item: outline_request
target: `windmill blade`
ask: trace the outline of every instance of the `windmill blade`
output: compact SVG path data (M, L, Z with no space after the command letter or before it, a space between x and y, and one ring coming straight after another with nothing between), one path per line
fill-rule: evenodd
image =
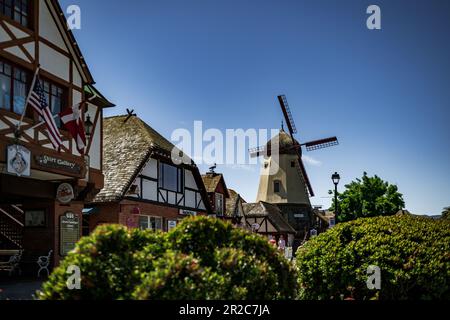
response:
M312 151L326 148L334 146L339 145L339 141L338 141L337 137L332 137L330 138L313 141L303 144L308 152Z
M315 195L311 184L304 165L300 155L300 153L298 159L300 173L303 177L305 183L307 187L307 191L309 192L310 197L314 197Z
M285 118L286 123L288 127L291 137L293 137L293 135L297 133L297 130L295 124L293 120L292 114L289 107L286 96L281 94L278 98L279 102Z
M259 146L261 147L254 148L249 150L250 156L252 158L258 157L262 155L266 155L267 154L267 150L265 146Z

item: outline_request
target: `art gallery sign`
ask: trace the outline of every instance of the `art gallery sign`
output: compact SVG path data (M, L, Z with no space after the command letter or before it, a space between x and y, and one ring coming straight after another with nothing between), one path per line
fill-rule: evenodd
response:
M37 165L44 168L53 169L62 171L73 174L77 174L77 175L81 174L82 169L80 165L75 162L62 159L47 155L40 155L35 158L36 162Z

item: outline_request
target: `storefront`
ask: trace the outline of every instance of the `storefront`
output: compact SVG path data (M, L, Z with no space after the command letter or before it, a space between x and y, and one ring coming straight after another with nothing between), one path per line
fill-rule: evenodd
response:
M82 209L102 189L104 181L102 170L102 128L103 108L113 106L92 85L94 81L72 33L68 31L64 13L56 0L34 0L24 2L21 12L9 16L6 11L0 14L0 252L6 252L5 256L14 252L20 252L20 265L23 271L37 272L37 257L51 255L51 266L55 266L72 249L82 233ZM87 136L81 143L62 119L65 112L69 112L80 133Z

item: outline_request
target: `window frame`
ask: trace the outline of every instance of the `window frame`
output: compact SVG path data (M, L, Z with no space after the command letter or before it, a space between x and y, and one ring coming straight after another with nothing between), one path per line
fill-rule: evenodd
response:
M281 181L279 180L274 180L274 193L280 193L281 191Z
M4 108L0 105L0 111L6 111L12 113L16 115L21 115L21 113L15 112L14 100L15 90L14 86L16 81L20 81L16 77L16 70L20 71L24 73L26 77L26 93L28 96L30 89L33 75L30 71L25 68L2 57L0 57L0 61L3 65L2 71L0 71L0 74L4 75L3 69L5 65L10 66L11 71L9 87L9 108ZM41 76L39 78L43 87L45 83L49 84L50 98L48 100L46 96L46 101L52 111L52 104L53 104L51 91L54 87L61 90L61 110L58 112L62 112L69 107L69 88L45 77ZM28 106L25 116L26 119L37 120L39 116ZM58 128L62 130L66 130L65 129L62 123L59 123ZM25 95L25 99L27 98Z
M0 16L4 17L13 22L25 28L32 30L34 25L33 21L35 8L34 7L34 0L11 0L11 7L7 6L6 4L6 0L0 0ZM23 2L26 2L26 9L25 13L22 9ZM19 11L16 10L16 3L19 3ZM10 13L9 15L6 10L7 7L9 7ZM19 19L16 19L16 14L19 14ZM26 19L26 23L23 22L24 18Z
M164 221L163 217L154 216L150 215L141 214L140 216L139 214L139 229L143 230L147 230L158 231L158 230L162 231L164 230ZM154 219L155 221L155 229L147 227L146 229L142 229L141 226L141 218L146 218L147 220L147 226L151 226L151 220ZM159 220L160 222L160 228L158 229L156 227L156 220Z
M159 161L158 166L158 188L161 189L168 191L177 193L184 194L184 190L185 188L184 184L185 179L184 174L184 169L171 164L165 162ZM171 189L166 187L165 178L165 172L164 168L167 167L171 167L176 169L177 170L176 177L177 178L176 185L176 190Z
M2 106L0 106L0 110L5 110L15 114L19 114L14 111L15 107L14 102L15 94L15 87L16 81L20 81L20 83L25 84L26 88L25 89L28 94L31 84L30 73L26 69L21 67L14 63L12 63L5 59L0 58L0 62L2 65L2 71L0 71L0 75L1 74L9 77L9 108L5 108ZM27 80L24 82L19 79L16 79L16 71L20 71L20 72L25 74ZM6 75L4 72L5 66L8 66L10 69L10 75ZM27 116L32 116L30 115L34 114L27 109ZM26 100L26 95L25 98Z
M225 211L224 199L224 195L216 192L215 195L215 213L220 216L223 216ZM219 211L218 204L220 198L221 210L222 211Z
M49 107L53 115L57 113L53 113L53 97L57 97L53 94L53 89L56 88L56 90L60 90L61 92L61 96L59 97L61 101L61 103L60 110L56 112L58 113L62 112L66 110L68 106L68 93L67 95L68 90L64 87L54 82L49 80L46 78L40 78L41 84L44 90L44 92L46 96L47 104ZM59 118L58 117L55 121L59 129L64 129L64 126ZM49 86L48 92L46 91L45 86L47 83Z

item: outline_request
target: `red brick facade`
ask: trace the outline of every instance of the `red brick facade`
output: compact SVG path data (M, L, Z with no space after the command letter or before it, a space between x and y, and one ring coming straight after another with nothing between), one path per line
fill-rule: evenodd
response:
M119 203L98 204L99 212L92 215L89 219L89 224L90 232L94 231L97 226L103 224L120 224L131 228L135 228L139 227L139 216L162 217L162 231L168 231L168 221L179 221L187 216L180 214L180 209L163 205L129 200L124 200ZM205 215L205 213L197 212L197 215Z

